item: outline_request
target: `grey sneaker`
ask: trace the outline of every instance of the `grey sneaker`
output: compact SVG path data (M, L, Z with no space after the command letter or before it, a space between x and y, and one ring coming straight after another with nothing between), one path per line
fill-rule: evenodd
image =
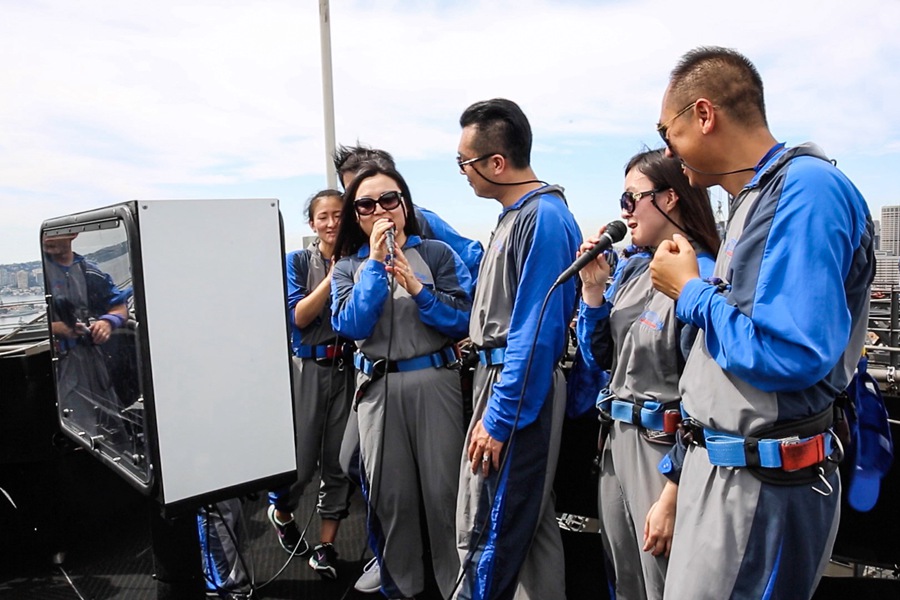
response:
M365 566L362 574L354 585L355 590L365 593L374 593L379 591L381 587L380 567L376 558L372 558Z
M275 506L270 504L267 510L267 516L277 533L280 545L289 554L301 555L307 553L309 549L309 545L301 535L297 528L293 518L285 523L280 522L276 517L275 512Z

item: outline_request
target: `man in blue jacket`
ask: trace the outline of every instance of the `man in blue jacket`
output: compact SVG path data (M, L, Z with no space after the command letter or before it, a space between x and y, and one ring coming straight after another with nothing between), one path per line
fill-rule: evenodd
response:
M690 50L671 73L657 128L671 155L681 158L685 172L694 186L721 185L732 197L727 231L711 282L699 279L696 258L686 238L663 243L650 266L655 287L676 300L678 318L701 329L680 381L689 443L680 473L675 531L666 583L665 599L810 598L828 561L838 527L841 484L836 465L842 453L830 428L834 397L846 387L862 350L873 271L873 224L864 199L850 181L812 143L789 148L776 140L767 127L761 77L750 61L734 50L715 47ZM661 469L678 479L678 459L661 463Z
M567 342L567 330L574 312L575 286L572 279L551 292L557 276L571 263L581 242L581 234L560 188L538 180L530 166L531 128L519 106L503 98L474 103L460 117L462 132L456 161L477 196L496 199L503 207L481 265L472 307L469 334L479 353L473 387L474 413L463 452L457 516L458 539L463 575L459 599L507 599L524 592L528 598L565 599L563 548L551 495L566 400L565 382L559 364ZM541 307L547 293L551 294L541 318Z

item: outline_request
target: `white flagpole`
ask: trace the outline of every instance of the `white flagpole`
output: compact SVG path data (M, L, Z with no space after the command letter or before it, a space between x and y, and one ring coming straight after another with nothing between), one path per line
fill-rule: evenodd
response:
M329 0L320 0L319 5L323 95L323 100L325 127L326 159L326 172L328 187L337 189L337 176L334 170L332 158L336 145L335 136L333 86L331 52L330 19L330 13Z

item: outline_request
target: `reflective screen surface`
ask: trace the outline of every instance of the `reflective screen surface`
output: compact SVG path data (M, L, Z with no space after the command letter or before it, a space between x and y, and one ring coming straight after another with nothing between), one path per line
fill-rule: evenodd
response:
M140 360L132 281L132 262L126 228L120 219L109 220L42 232L43 266L54 357L58 407L62 428L109 464L121 470L140 484L150 484L151 470L146 444L144 406L140 373Z

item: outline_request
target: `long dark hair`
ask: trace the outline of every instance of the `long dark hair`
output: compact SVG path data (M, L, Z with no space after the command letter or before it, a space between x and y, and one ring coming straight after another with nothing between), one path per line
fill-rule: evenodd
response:
M691 239L712 255L716 256L721 241L716 226L707 189L692 187L684 174L679 160L665 156L663 149L641 151L629 160L625 168L625 174L636 168L652 182L655 189L672 189L679 198L679 213L681 220L681 227L687 235Z
M403 198L403 206L405 217L405 225L403 231L407 237L420 234L409 187L402 176L395 169L374 164L370 164L357 174L344 193L340 224L335 244L335 260L355 253L370 240L360 226L355 211L354 201L359 187L364 180L379 174L385 175L396 182Z

